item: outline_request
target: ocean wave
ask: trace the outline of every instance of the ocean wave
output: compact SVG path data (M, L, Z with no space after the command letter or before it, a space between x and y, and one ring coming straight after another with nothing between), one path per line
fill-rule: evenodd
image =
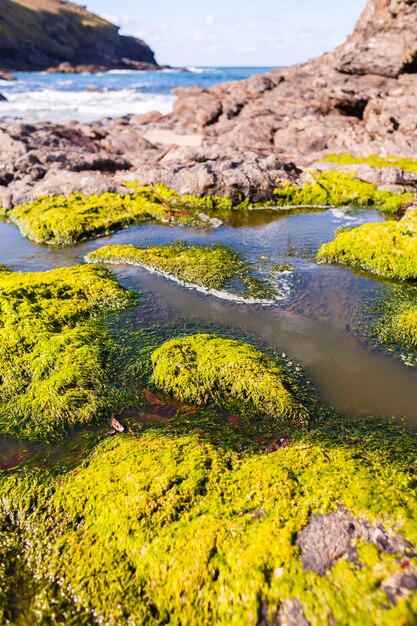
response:
M0 102L0 118L23 120L30 122L42 121L65 122L76 120L87 122L94 121L104 117L120 117L130 114L143 114L153 111L158 111L164 114L171 112L175 97L171 95L159 94L144 94L132 89L89 91L61 91L50 89L45 89L41 91L34 91L7 93L8 102Z

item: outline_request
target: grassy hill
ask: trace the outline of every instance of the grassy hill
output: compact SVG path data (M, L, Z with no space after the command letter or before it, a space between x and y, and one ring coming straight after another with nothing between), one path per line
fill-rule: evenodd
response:
M156 64L154 53L144 42L138 39L119 35L117 26L91 13L81 6L62 0L0 0L0 64L3 69L18 70L42 70L57 66L64 62L74 66L83 64L90 65L102 65L108 68L132 67L137 63Z

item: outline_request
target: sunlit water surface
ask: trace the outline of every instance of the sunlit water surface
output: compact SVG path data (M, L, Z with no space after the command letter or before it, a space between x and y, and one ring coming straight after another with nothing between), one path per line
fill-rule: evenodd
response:
M369 344L360 329L367 326L368 307L374 302L389 296L390 286L340 267L315 264L315 257L320 246L333 238L336 229L343 226L383 220L375 211L346 211L333 209L308 213L291 214L274 211L255 211L242 215L236 214L232 224L208 231L150 224L127 229L111 236L69 247L53 248L34 245L23 238L16 227L0 220L0 262L16 270L31 270L42 271L83 262L86 253L108 243L133 244L140 246L164 244L180 241L203 244L226 243L253 264L255 273L271 280L282 295L276 304L268 306L242 304L199 293L137 267L111 266L121 283L141 294L141 304L129 318L138 328L184 320L205 324L221 324L250 335L289 355L304 367L324 401L348 416L375 415L387 418L404 418L409 424L417 424L417 409L416 396L417 370L406 366L398 359ZM20 452L5 437L0 443L0 451L7 457ZM295 268L291 274L278 274L273 267L279 263L291 263Z

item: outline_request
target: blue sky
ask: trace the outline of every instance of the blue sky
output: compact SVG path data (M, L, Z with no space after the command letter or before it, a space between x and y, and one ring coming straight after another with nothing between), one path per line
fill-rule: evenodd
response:
M284 65L301 62L330 49L342 42L352 30L357 19L366 4L366 0L205 0L153 0L149 2L134 0L84 0L88 8L120 25L124 34L133 34L146 40L156 52L159 62L178 66L245 65L263 66Z

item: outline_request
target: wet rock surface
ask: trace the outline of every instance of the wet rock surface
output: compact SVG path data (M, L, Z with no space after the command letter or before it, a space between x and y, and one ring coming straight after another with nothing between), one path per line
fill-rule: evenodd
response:
M325 574L327 570L333 566L338 559L344 558L355 563L357 562L357 555L356 542L361 539L367 543L375 545L381 551L389 554L410 555L415 555L412 545L400 535L389 534L383 529L382 525L374 526L363 520L355 518L341 508L339 511L327 515L313 514L310 522L297 536L296 545L300 548L301 558L304 569L313 571L321 575ZM387 586L399 587L400 581L394 580Z

